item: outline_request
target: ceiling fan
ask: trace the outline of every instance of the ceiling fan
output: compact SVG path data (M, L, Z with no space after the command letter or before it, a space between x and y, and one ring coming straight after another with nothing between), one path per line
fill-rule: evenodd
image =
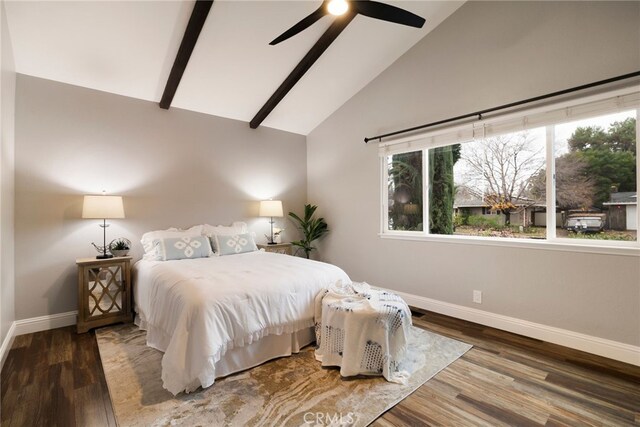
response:
M397 7L371 0L356 0L352 1L342 0L324 0L319 8L287 30L271 42L270 45L275 45L299 33L312 25L327 14L338 16L345 14L350 9L352 9L352 13L403 25L420 28L424 25L425 19L406 10Z

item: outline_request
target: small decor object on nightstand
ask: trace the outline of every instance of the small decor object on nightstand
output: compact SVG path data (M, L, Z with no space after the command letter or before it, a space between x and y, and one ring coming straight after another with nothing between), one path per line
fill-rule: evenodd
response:
M275 242L277 244L282 243L282 237L283 233L285 230L284 228L280 228L274 227L274 244Z
M119 238L110 242L109 249L112 255L116 257L122 257L128 255L131 247L131 241L125 238Z
M288 255L293 255L292 247L292 243L276 243L272 244L257 244L258 249L262 249L266 252L276 253Z
M121 322L131 322L133 318L131 308L130 264L132 257L116 257L107 259L85 258L75 260L78 267L78 306L77 329L78 333L83 333L93 328Z
M108 196L103 193L103 196L87 195L84 196L82 218L95 219L102 219L104 223L99 226L103 228L103 245L99 246L94 243L91 244L97 249L100 254L95 258L102 259L112 258L114 256L106 252L110 249L106 243L106 228L110 225L106 223L106 219L118 219L125 218L122 197L120 196Z

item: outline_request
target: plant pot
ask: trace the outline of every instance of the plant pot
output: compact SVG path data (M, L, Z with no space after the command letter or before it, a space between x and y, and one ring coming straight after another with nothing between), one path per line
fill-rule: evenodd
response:
M129 251L130 250L110 250L111 254L115 257L120 257L127 256Z

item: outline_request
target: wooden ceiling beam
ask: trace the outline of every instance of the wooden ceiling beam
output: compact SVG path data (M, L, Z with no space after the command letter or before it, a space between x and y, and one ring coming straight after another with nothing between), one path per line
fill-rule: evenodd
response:
M353 12L347 12L346 14L336 19L298 64L273 94L250 122L250 127L255 130L280 102L332 43L353 19L357 14Z
M196 2L180 45L160 102L159 104L161 109L169 109L197 41L212 5L214 0L197 0Z

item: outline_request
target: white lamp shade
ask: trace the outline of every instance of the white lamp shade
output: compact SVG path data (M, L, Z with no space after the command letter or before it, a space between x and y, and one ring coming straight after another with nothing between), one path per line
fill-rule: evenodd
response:
M84 197L82 218L93 219L110 219L125 218L123 204L123 200L121 196L105 196L107 195L94 196L86 195Z
M283 217L283 208L281 200L268 200L266 201L260 201L259 217Z

